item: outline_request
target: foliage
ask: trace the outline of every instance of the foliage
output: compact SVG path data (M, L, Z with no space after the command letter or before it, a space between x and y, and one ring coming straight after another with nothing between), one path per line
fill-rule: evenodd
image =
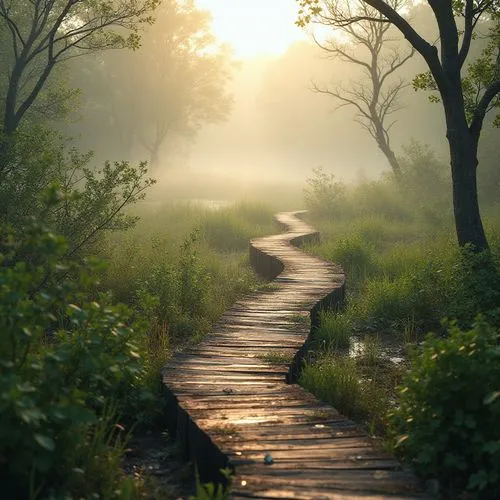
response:
M481 105L481 98L487 89L498 81L499 75L498 49L500 40L500 20L498 11L494 11L494 2L483 2L484 5L491 3L490 12L485 11L485 15L479 24L482 29L487 28L488 35L475 36L474 38L486 39L486 44L477 58L469 64L462 80L465 110L469 124L473 120L476 112ZM416 75L413 81L414 90L421 90L430 91L429 100L436 103L441 101L438 91L439 90L432 73L429 71ZM486 108L486 112L492 111L500 107L500 100L498 91ZM456 10L456 15L461 16L465 6L463 2L455 2ZM500 126L500 115L498 111L493 121L494 126Z
M335 181L334 175L326 173L321 166L313 169L313 177L307 179L308 186L304 191L304 195L306 207L312 212L319 215L327 213L334 216L338 216L342 211L342 207L345 191L345 186L339 181Z
M204 124L223 121L227 116L231 106L231 98L226 89L232 70L231 56L226 47L220 46L211 32L211 19L208 12L198 9L194 1L163 0L155 12L156 22L142 33L141 49L132 54L122 51L109 52L71 65L73 84L84 90L83 119L75 126L85 141L100 142L104 133L108 139L108 143L102 146L105 150L100 154L117 155L129 159L134 150L146 155L152 168L158 167L164 153L173 149L174 145L180 141L192 138Z
M462 331L454 324L448 324L448 335L445 339L429 335L422 347L412 356L412 370L405 376L400 395L400 406L392 414L391 421L393 432L397 438L397 447L425 477L437 477L445 488L456 494L465 489L475 493L477 498L493 498L500 487L500 431L498 425L500 414L500 367L499 332L487 324L483 318L479 317L470 331Z
M173 346L195 342L208 332L210 327L237 298L258 286L258 282L250 267L248 260L248 239L272 231L273 225L269 209L247 204L212 210L189 204L180 204L158 206L144 205L140 211L141 219L135 228L123 234L113 234L107 239L103 254L111 264L102 274L99 291L111 290L116 298L132 306L141 316L148 320L150 331L154 331L159 346ZM220 227L220 243L214 241L214 249L204 234L206 229L227 220L232 224ZM232 227L244 227L238 251L224 252L226 242L233 241ZM152 345L153 351L164 359L168 354L164 348L157 349Z
M62 61L90 52L125 47L136 49L140 44L139 28L143 25L153 23L151 12L159 5L159 0L120 0L113 2L105 0L86 2L70 0L59 0L48 2L41 0L28 1L18 0L15 5L5 0L0 0L0 27L7 51L6 91L2 98L2 110L4 111L3 130L7 135L13 134L18 128L28 110L33 106L41 91L46 85L55 66Z
M20 228L31 217L41 217L52 230L66 237L69 244L66 255L75 255L95 244L103 232L127 229L134 225L137 219L124 213L124 209L144 198L146 191L156 182L147 176L146 163L141 163L135 168L127 162L106 162L101 170L91 168L92 153L81 154L73 148L69 148L59 136L41 127L30 130L23 130L10 140L12 156L2 169L3 179L0 189L0 220ZM53 202L47 205L45 200L49 191Z
M201 484L198 472L196 475L196 496L191 496L189 500L229 500L231 493L231 489L232 471L229 469L222 469L221 472L229 484L226 486L222 484L207 483Z
M461 326L468 327L477 314L481 313L490 324L500 327L500 266L498 254L494 251L475 252L469 247L465 247L461 251L456 263L452 269L452 281L454 285L449 296L449 308L447 312L447 316L458 320Z
M71 493L86 496L92 493L107 494L106 498L118 497L122 478L117 467L124 441L120 425L116 426L118 415L133 422L139 407L152 400L154 395L143 384L145 370L140 347L136 344L144 333L140 325L131 324L129 311L125 308L87 301L82 292L92 283L92 266L84 267L65 263L63 257L68 247L63 239L35 224L24 228L22 235L5 226L1 229L0 254L0 318L2 334L0 345L0 362L2 367L0 379L0 440L3 487L14 495L33 498L50 493Z

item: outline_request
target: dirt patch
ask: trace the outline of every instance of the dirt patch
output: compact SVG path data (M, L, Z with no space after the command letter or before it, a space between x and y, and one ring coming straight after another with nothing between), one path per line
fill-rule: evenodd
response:
M127 475L132 476L142 484L143 498L162 500L186 499L195 494L194 474L191 465L183 461L175 443L167 434L158 430L151 430L134 435L130 442L123 463L123 470Z

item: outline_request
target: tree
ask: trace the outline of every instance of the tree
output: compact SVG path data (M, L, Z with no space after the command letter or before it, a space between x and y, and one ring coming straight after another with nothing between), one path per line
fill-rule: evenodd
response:
M446 122L446 134L449 145L455 222L459 246L471 244L477 252L489 248L480 214L477 190L478 145L485 115L500 92L500 46L499 25L500 21L498 0L426 0L438 25L440 46L423 38L401 14L385 0L361 0L380 15L367 18L375 22L392 24L399 30L412 46L425 60L442 103ZM477 97L472 101L468 100L462 74L472 43L484 19L493 21L489 33L490 41L489 52L483 53L483 69L479 68L481 86L477 88ZM335 17L331 18L332 27L354 25L367 20L365 16L351 13L345 6L348 2L336 2ZM305 25L323 12L319 0L298 0L301 7L298 25Z
M121 47L138 48L140 41L138 31L142 24L152 23L151 13L161 0L0 0L0 19L6 28L9 44L9 50L6 93L3 97L3 133L8 136L14 133L44 87L57 64L86 53Z
M335 21L339 7L337 2L329 0L324 2L324 9L313 18L319 24L339 30L347 37L347 41L341 41L340 37L332 37L323 43L315 38L316 43L331 56L340 58L342 61L359 66L366 79L350 83L350 88L326 88L314 87L317 92L333 96L342 103L337 107L352 106L357 109L356 120L373 138L389 163L395 176L401 178L401 168L390 143L389 131L396 122L387 123L394 113L400 109L399 97L406 84L402 78L390 81L392 76L414 55L414 48L404 55L392 42L396 42L392 34L391 24L382 22L382 15L364 2L355 2L345 5L350 17L357 16L363 19L357 23L338 25ZM389 4L398 12L405 4L405 0L389 0ZM372 21L373 17L379 21Z
M198 10L193 1L164 0L160 8L155 12L156 22L143 34L141 50L131 55L118 53L106 53L95 60L87 73L76 77L75 84L83 89L88 98L88 107L93 109L94 116L82 124L85 128L105 126L116 137L119 149L129 153L134 149L143 148L148 152L152 168L158 166L161 151L169 139L192 137L203 124L220 121L226 117L232 101L226 91L226 84L231 76L231 59L224 47L219 47L210 31L210 15L205 11Z

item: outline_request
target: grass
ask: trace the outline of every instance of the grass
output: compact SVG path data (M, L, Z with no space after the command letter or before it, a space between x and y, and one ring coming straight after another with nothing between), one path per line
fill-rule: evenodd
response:
M236 204L215 211L196 205L183 203L149 207L144 205L140 212L141 220L133 230L115 235L107 240L105 247L105 256L110 264L101 277L101 289L111 292L114 298L133 307L142 318L147 318L152 332L151 346L163 350L167 345L172 347L198 341L210 330L211 326L237 298L254 289L271 287L257 278L251 269L248 258L248 242L251 237L276 232L271 209L261 204L253 205L249 203Z
M324 421L331 420L332 418L332 413L331 411L323 410L317 410L308 415L307 416L307 420L311 422L320 421Z
M299 314L293 314L287 319L292 322L298 324L308 324L310 320L309 315Z
M318 359L315 363L306 363L300 377L300 383L303 387L317 395L321 399L331 404L341 412L344 412L353 417L364 417L367 413L366 405L363 396L363 389L359 381L359 374L354 360L347 357L337 356L333 354L325 354Z
M363 341L362 352L362 359L364 364L368 366L374 367L378 365L381 359L382 353L381 341L377 335L366 335Z
M255 286L255 291L267 292L271 292L280 290L281 288L279 284L271 282L267 283L260 283Z
M324 210L313 211L305 217L321 232L321 242L307 247L308 251L325 259L341 264L347 276L347 306L342 312L322 312L320 323L314 332L315 352L304 368L300 380L303 386L350 417L364 422L381 434L386 433L386 414L398 401L396 388L408 364L395 365L384 358L384 342L392 337L392 344L400 343L403 352L412 350L428 331L442 332L441 321L443 317L457 318L461 322L470 322L488 298L487 286L484 300L473 291L486 286L486 278L475 284L470 269L470 262L457 248L448 194L443 194L440 199L434 198L436 189L415 189L411 186L396 185L387 179L376 182L366 182L345 191L342 209L331 213ZM500 238L500 216L491 209L486 209L485 223L494 255L498 254ZM355 358L350 358L347 350L353 333L364 339L360 355Z
M319 324L313 331L313 338L315 342L330 349L344 349L349 348L351 340L352 330L352 323L349 317L345 314L329 311L320 311L319 318Z

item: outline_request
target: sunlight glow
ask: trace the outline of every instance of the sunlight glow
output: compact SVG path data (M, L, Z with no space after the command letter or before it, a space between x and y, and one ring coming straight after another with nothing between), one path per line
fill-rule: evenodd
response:
M295 0L197 0L197 5L201 8L211 11L213 18L213 31L220 41L231 45L237 58L248 58L260 55L278 55L284 53L291 44L297 41L306 39L304 32L295 25L298 10Z

